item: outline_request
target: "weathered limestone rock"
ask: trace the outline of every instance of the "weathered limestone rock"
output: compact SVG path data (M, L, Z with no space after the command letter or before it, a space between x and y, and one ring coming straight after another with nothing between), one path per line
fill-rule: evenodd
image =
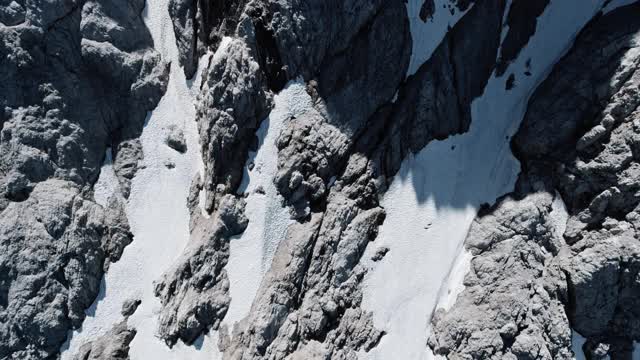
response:
M93 301L98 292L100 279L109 263L117 260L132 238L120 204L110 203L106 209L94 203L91 188L97 179L107 147L115 148L140 135L147 112L155 106L166 87L167 67L152 48L152 39L141 18L144 1L30 1L18 0L0 3L0 142L0 359L41 359L54 357L71 328L79 327L85 315L84 311ZM116 158L116 163L126 163L124 150ZM131 174L123 169L121 179L127 179Z

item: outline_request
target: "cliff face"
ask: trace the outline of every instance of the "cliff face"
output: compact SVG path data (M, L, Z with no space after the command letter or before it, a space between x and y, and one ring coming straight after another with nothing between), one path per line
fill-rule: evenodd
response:
M640 5L627 1L431 0L406 2L399 0L173 0L145 5L143 1L0 1L0 210L0 359L218 358L223 359L428 359L438 355L453 359L570 359L574 357L629 359L640 336L640 246L636 229L640 217L636 135L639 131Z

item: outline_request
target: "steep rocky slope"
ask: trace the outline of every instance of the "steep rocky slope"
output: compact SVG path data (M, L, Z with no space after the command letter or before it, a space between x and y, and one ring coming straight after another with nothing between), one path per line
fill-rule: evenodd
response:
M0 4L0 79L1 132L0 139L0 249L0 359L54 358L70 327L80 327L86 310L96 297L100 280L109 263L118 260L124 246L133 240L120 204L115 198L105 207L94 203L92 190L108 146L115 153L120 181L124 183L134 175L136 159L135 141L143 126L146 112L154 107L164 91L166 82L166 66L154 50L152 41L140 16L144 1L49 1L43 2L11 1Z
M197 351L219 359L285 359L430 358L435 354L454 359L572 359L574 332L586 337L585 355L593 359L607 352L614 360L632 357L633 341L639 341L640 249L635 231L640 215L636 172L640 22L640 5L623 1L515 0L328 0L167 0L153 5L173 23L156 23L142 0L60 1L0 1L0 103L5 110L0 115L0 359L76 358L95 359L154 357L191 359ZM369 287L387 288L371 280L377 268L393 272L385 278L398 284L414 282L383 266L399 251L392 243L404 240L404 234L385 235L385 247L375 241L395 207L385 208L385 193L405 177L404 165L451 139L478 139L478 133L495 134L479 138L503 145L483 147L493 177L460 170L449 179L462 194L465 181L477 181L487 194L444 206L463 215L447 217L466 234L465 247L473 256L461 290L444 309L434 309L435 294L397 287L399 302L428 304L417 320L422 330L402 332L421 348L417 353L399 351L398 324L377 321ZM234 241L262 243L262 254L245 260L260 285L251 290L238 278ZM183 229L190 239L179 254L153 251L153 237L177 236ZM194 106L176 105L181 111L148 114L162 99L179 97L171 87L182 89ZM437 231L415 234L409 229L395 229L424 244L458 243ZM163 125L161 144L175 151L169 160L150 152L149 137L161 133L144 119ZM508 142L522 167L515 187L510 183L511 165L501 164ZM141 187L157 185L160 190L189 195L178 202L167 202L163 193L143 199ZM450 251L434 264L434 273L449 273L457 251ZM167 223L149 224L137 207L163 212L147 216ZM199 143L191 139L186 122L196 121ZM191 179L191 186L170 179L171 170ZM273 187L246 184L266 174ZM496 204L483 206L468 230L478 199ZM458 151L472 159L479 146L462 146ZM418 200L449 196L415 190ZM264 217L265 231L250 230L250 223ZM114 179L103 180L107 154ZM458 286L445 277L431 287ZM138 290L142 300L132 302L127 294ZM103 181L119 191L105 195ZM250 304L245 310L229 310L239 302ZM258 205L260 196L270 196L268 206ZM113 267L115 282L102 275ZM142 290L123 285L127 277ZM123 315L104 312L122 306ZM184 188L165 189L163 181ZM70 345L61 346L75 328ZM173 239L158 239L159 247Z
M522 125L512 141L514 152L521 162L522 170L515 191L480 214L470 230L465 246L475 255L465 282L466 288L451 311L438 314L434 320L436 331L430 342L437 352L453 358L537 358L548 359L571 358L572 329L588 339L584 349L589 358L601 358L593 351L605 348L613 359L630 359L634 341L638 341L638 277L639 245L636 231L638 192L636 146L637 141L639 60L640 6L631 5L594 19L582 32L569 52L555 67L530 100Z

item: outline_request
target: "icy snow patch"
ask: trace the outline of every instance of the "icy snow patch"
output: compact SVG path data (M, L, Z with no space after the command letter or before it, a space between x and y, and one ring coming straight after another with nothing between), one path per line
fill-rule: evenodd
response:
M516 61L510 65L510 70L523 75L528 58L534 64L531 76L520 75L513 90L505 90L505 78L491 78L483 95L472 104L472 123L468 133L451 137L443 141L433 141L417 154L406 159L382 200L387 216L377 239L367 250L371 255L379 245L391 249L383 260L374 265L366 277L363 304L365 309L373 311L375 325L387 333L376 348L360 357L366 359L430 359L435 357L425 344L429 334L430 318L443 292L454 294L461 289L460 281L463 277L450 270L454 264L465 264L458 257L470 225L482 203L494 202L497 197L512 190L519 170L519 164L510 151L509 143L524 114L529 97L551 68L570 46L577 33L602 6L603 0L553 0L538 20L538 30Z
M167 91L155 110L149 114L141 139L144 156L141 167L132 182L131 192L126 208L134 240L124 251L121 259L112 265L102 280L100 294L89 310L81 328L73 332L73 337L62 349L62 359L71 359L82 345L103 334L122 319L120 312L124 301L134 298L141 299L141 304L134 315L129 318L128 325L137 329L137 334L130 345L130 359L215 359L220 357L215 344L218 334L211 334L202 338L192 347L179 342L170 350L156 335L160 303L153 293L153 281L160 278L182 252L189 240L189 215L186 202L191 181L204 167L200 152L195 116L194 101L201 79L187 81L177 61L178 53L168 11L168 0L148 2L143 14L145 22L150 29L156 48L166 60L171 60L170 78ZM164 140L171 125L183 130L187 144L187 153L181 154L168 147ZM103 200L107 193L100 185L97 198ZM170 161L176 166L171 169L164 165ZM107 175L109 169L107 163L103 169ZM200 65L206 64L206 59L201 59Z
M289 210L285 207L273 181L277 171L278 152L276 142L284 123L294 116L299 116L313 105L302 81L296 81L288 84L274 99L275 106L267 119L262 122L257 134L259 141L259 151L250 154L247 164L253 164L251 171L246 165L239 193L248 193L245 212L249 220L248 228L240 235L230 241L230 257L226 268L230 282L230 295L232 300L224 321L230 327L247 316L264 275L270 266L276 248L285 235L287 227L293 222L290 218Z
M582 347L586 341L584 337L574 330L572 330L572 350L574 354L575 360L585 360L585 356Z
M119 194L119 182L113 168L113 161L111 148L108 148L105 155L105 159L98 179L94 185L94 199L96 203L104 207L107 206L109 197Z
M435 6L435 10L432 18L424 21L419 16L420 10L425 0L408 0L406 5L409 20L413 46L407 76L415 74L419 67L430 58L433 52L441 42L447 32L449 27L453 27L457 22L467 12L460 12L456 7L451 4L450 0L434 0ZM453 10L448 9L453 6Z
M604 14L608 13L620 7L632 4L638 1L639 0L614 0L604 6L603 11Z

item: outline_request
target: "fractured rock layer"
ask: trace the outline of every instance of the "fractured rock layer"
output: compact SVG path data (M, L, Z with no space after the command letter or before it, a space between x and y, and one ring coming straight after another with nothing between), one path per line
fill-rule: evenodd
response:
M57 1L33 2L17 0L1 6L0 27L0 129L0 359L41 359L54 357L71 328L80 326L87 308L96 298L103 271L110 261L116 261L132 237L120 204L112 203L105 209L94 202L92 192L107 146L116 149L116 163L123 164L118 171L124 181L132 176L125 144L140 134L147 111L153 109L165 89L168 69L154 50L151 38L141 19L144 1Z
M531 98L526 115L512 143L523 168L515 192L478 216L465 243L475 256L465 282L466 289L448 313L439 312L433 321L435 330L429 342L436 352L452 358L512 358L571 359L571 329L586 337L585 354L592 359L603 349L613 358L630 358L633 341L638 341L638 311L640 248L635 223L638 202L637 162L635 150L638 116L638 72L640 28L640 4L620 8L591 22L577 38L572 50L561 60ZM568 218L558 218L552 209L555 193L556 201L567 205Z

